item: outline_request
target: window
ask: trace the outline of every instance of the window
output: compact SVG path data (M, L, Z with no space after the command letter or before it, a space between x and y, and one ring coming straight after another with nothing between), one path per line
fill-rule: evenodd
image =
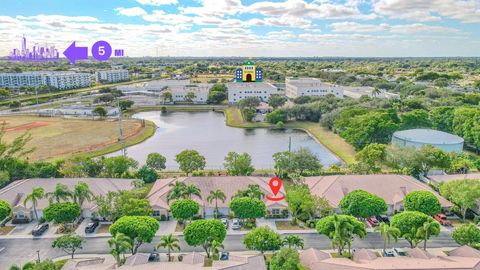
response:
M272 215L280 215L280 209L272 209Z
M160 211L158 210L154 210L153 212L153 216L160 216Z

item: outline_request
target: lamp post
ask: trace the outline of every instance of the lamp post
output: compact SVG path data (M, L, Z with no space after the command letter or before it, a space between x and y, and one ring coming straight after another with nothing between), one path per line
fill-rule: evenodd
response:
M37 261L36 259L37 263L40 263L41 262L40 257L40 250L38 250L36 251L37 255Z

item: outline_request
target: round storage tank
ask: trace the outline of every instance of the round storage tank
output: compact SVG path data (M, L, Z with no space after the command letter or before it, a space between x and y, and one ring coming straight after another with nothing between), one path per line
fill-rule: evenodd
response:
M412 129L408 130L399 131L395 132L392 137L392 143L396 144L400 146L421 148L424 145L431 145L438 148L448 152L455 152L460 153L463 149L464 139L458 136L448 133L440 131L429 129Z

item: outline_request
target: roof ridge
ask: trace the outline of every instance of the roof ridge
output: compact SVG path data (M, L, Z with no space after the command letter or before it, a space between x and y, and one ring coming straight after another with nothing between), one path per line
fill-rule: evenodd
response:
M0 190L0 194L4 194L4 193L9 191L9 190L13 189L18 186L21 185L26 182L32 179L30 178L26 179L24 179L13 181L12 183L1 189Z

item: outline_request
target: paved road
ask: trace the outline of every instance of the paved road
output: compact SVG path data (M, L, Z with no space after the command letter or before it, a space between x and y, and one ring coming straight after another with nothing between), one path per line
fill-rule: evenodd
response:
M62 252L51 248L53 239L43 239L0 239L0 250L5 247L4 251L0 251L0 269L5 269L13 263L19 264L36 259L36 251L39 250L41 259L50 258L66 255ZM108 237L97 237L95 238L87 238L83 246L85 248L78 253L99 254L104 254L108 252ZM325 237L312 233L300 235L304 238L305 248L331 249L329 240ZM379 249L383 247L383 241L378 234L373 234L369 233L365 239L361 240L354 240L353 248L362 248ZM243 239L244 235L228 235L224 242L226 251L244 251ZM430 247L452 247L457 246L450 236L449 232L442 232L439 237L432 238L427 245ZM157 236L151 244L145 244L140 247L140 252L151 252L155 244L160 240ZM194 248L190 247L184 242L182 237L179 237L182 251L203 251L199 248ZM396 246L401 247L408 247L408 243L404 241L400 241Z

